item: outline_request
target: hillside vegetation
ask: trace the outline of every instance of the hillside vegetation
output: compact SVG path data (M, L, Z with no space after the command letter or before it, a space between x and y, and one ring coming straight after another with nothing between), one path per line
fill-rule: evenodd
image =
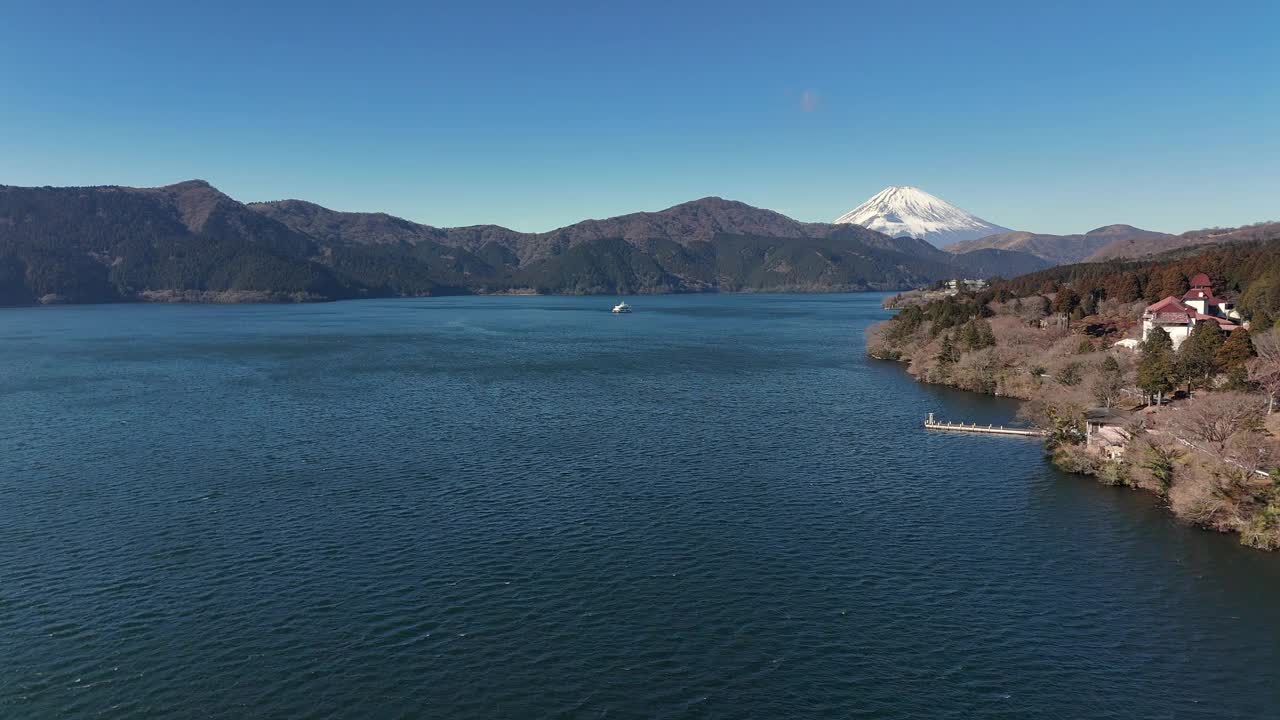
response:
M1093 301L1112 300L1123 303L1142 300L1150 303L1171 295L1180 297L1188 288L1188 277L1201 271L1213 278L1217 292L1232 297L1240 311L1253 320L1255 325L1269 327L1280 317L1280 224L1276 224L1265 234L1266 240L1239 242L1180 250L1171 255L1132 261L1111 261L1060 266L1039 271L997 284L992 290L1005 295L1018 296L1049 292L1060 285L1068 285L1083 297Z
M1280 223L1264 222L1237 228L1213 228L1187 232L1177 235L1147 230L1123 224L1111 225L1095 229L1083 234L1057 235L1017 231L988 236L955 244L947 248L951 252L969 253L983 249L1004 249L1030 254L1056 265L1143 257L1178 251L1197 250L1198 246L1236 242L1261 241L1280 235Z
M243 205L200 180L158 188L0 188L0 305L58 302L181 301L213 302L326 300L347 298L514 292L630 294L635 293L732 291L832 291L902 289L958 275L1012 275L1046 265L1030 255L1004 252L954 256L912 238L892 238L857 226L802 223L777 213L718 198L706 198L663 210L582 222L547 233L529 234L490 225L440 229L377 213L342 213L298 200Z
M937 293L921 293L895 299L899 314L868 332L867 350L875 357L908 363L908 371L922 381L1025 399L1024 414L1047 433L1047 448L1059 468L1095 476L1101 481L1156 492L1177 516L1202 527L1239 534L1244 545L1273 550L1280 549L1280 326L1280 239L1204 249L1190 256L1131 263L1095 263L1055 268L995 284L984 292L942 297ZM1189 276L1204 271L1214 279L1218 294L1236 300L1249 325L1224 336L1215 323L1201 323L1177 351L1164 331L1156 330L1136 351L1115 344L1120 339L1141 337L1140 316L1148 302L1186 292ZM1107 429L1089 433L1089 418L1105 418Z

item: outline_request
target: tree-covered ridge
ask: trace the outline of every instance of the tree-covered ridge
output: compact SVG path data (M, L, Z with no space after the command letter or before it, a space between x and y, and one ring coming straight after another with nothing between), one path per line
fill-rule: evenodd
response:
M227 203L207 185L186 183L166 189L138 190L119 188L0 188L0 297L8 304L25 304L50 295L74 302L106 302L130 299L147 290L204 291L251 291L319 297L342 295L344 285L327 267L308 258L316 250L312 239L247 211L233 201Z
M1169 296L1181 297L1189 288L1189 278L1200 271L1213 278L1215 292L1235 301L1238 309L1258 327L1271 327L1280 317L1280 225L1254 226L1250 229L1259 233L1270 227L1269 239L1235 243L1181 252L1172 257L1158 257L1140 261L1087 263L1054 267L996 284L991 291L1011 296L1024 296L1036 293L1050 294L1066 286L1092 303L1109 299L1123 303L1141 301L1152 303Z
M376 213L341 213L297 200L243 205L200 180L159 188L0 188L0 304L17 305L41 302L107 302L146 299L215 301L307 300L465 293L523 292L624 294L663 292L902 289L957 275L981 275L1040 267L1038 259L1014 253L953 256L911 238L890 238L863 228L797 222L778 213L712 197L659 211L582 222L544 234L526 234L494 226L435 228Z

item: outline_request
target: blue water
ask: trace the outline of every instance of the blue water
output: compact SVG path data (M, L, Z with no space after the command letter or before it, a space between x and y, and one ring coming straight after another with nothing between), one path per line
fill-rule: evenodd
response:
M609 298L449 298L285 306L104 306L0 310L0 718L106 717L775 718L1253 718L1280 717L1280 557L1238 547L1235 540L1178 525L1148 496L1053 472L1030 439L924 433L922 416L1007 423L1012 403L918 385L897 366L862 357L863 328L886 315L876 295L776 296L637 297L634 315L611 316Z

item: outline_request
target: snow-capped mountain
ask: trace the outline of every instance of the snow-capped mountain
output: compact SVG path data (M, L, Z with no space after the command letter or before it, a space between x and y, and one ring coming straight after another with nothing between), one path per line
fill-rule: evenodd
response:
M1006 228L989 222L917 188L909 186L889 186L856 208L836 219L835 224L856 224L894 237L909 236L926 240L941 248L957 242L1012 231Z

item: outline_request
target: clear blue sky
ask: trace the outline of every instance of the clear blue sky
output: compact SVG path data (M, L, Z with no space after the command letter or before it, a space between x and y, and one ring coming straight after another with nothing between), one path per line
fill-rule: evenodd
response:
M803 220L830 220L888 184L913 184L1005 226L1047 232L1077 232L1117 221L1168 231L1280 218L1280 3L981 2L709 3L430 3L426 2L292 3L74 2L0 0L0 183L21 185L164 184L199 176L242 201L300 197L342 210L380 210L437 226L492 222L532 231L716 194L775 209Z

